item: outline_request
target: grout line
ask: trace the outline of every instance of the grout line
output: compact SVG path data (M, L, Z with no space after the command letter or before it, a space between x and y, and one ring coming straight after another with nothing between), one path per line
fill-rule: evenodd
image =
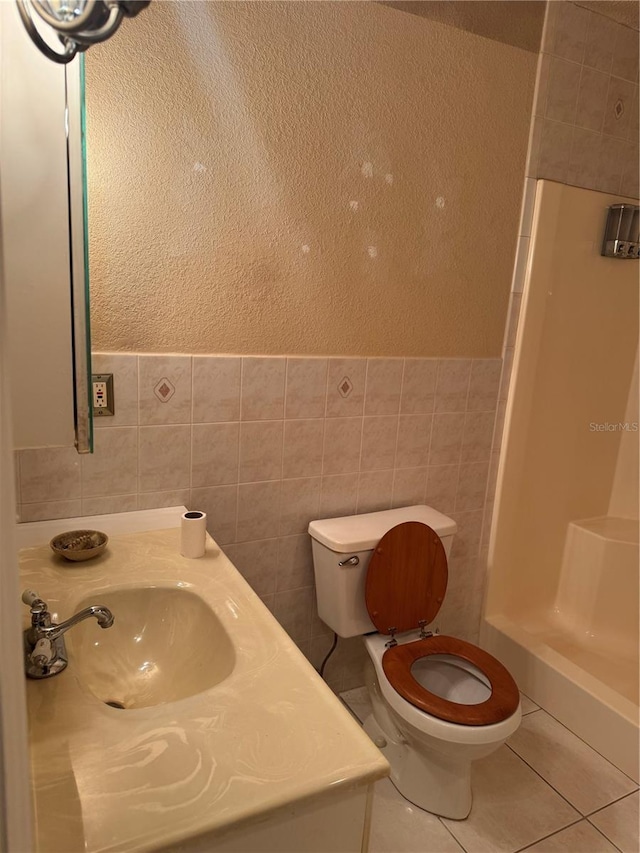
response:
M136 367L136 419L137 441L137 461L138 459L136 482L138 496L141 494L141 472L140 468L141 448L141 433L140 410L140 355L135 355Z
M640 790L640 785L633 779L621 770L601 753L597 750L583 738L574 732L559 719L542 706L539 706L537 710L541 710L550 717L571 734L577 738L596 754L623 776L636 786L636 790ZM628 796L628 794L622 796Z
M638 793L638 787L636 790L627 793L604 805L593 811L586 814L585 818L589 819L598 813L619 802Z
M602 18L605 18L615 25L622 27L635 33L636 32L635 28L629 26L611 17L596 9L591 7L587 8L583 6L579 2L574 5L577 5L594 15L596 15Z
M324 385L324 414L322 418L321 456L320 463L320 473L319 471L320 482L319 513L320 508L323 504L324 484L324 460L325 442L327 418L328 394L329 363L330 359L327 357L326 362Z
M362 453L364 430L364 421L366 414L367 391L369 374L369 368L371 359L367 357L365 367L364 388L360 438L360 448L357 475L356 511L356 514L360 514L360 498L361 484L362 462Z
M582 822L586 822L586 818L582 817L550 833L527 844L526 846L518 848L514 853L522 853L535 844L538 844L553 837L566 830Z
M242 436L242 427L243 423L242 416L242 409L244 386L245 358L241 356L240 361L239 403L238 418L238 445L237 468L235 490L235 512L234 531L232 543L227 544L234 544L238 542L239 511L240 503L240 467ZM279 526L279 517L278 519L278 528Z
M616 844L600 829L587 818L585 818L588 824L601 836L613 847L621 853L625 852Z
M466 853L473 853L473 851L467 851L467 848L463 846L460 840L454 834L449 826L444 819L437 815L434 815L440 824L449 834L454 840L457 845Z
M287 417L287 407L288 391L289 369L289 365L291 357L286 355L285 360L284 382L283 397L283 405L282 416L283 422Z
M194 372L193 357L192 355L190 358L190 383L191 399L190 403L189 438L190 443L189 464L189 492L191 492L193 485L193 469L194 447L194 428L193 417L194 389L193 376Z
M547 779L521 756L507 742L506 745L512 752L519 759L528 767L552 790L556 793L575 811L580 815L581 819L587 817L574 805L569 801L567 797L563 794ZM538 712L533 712L527 716L531 716Z

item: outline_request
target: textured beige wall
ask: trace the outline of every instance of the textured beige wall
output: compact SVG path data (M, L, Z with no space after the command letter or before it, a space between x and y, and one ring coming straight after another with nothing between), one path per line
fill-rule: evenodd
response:
M96 350L440 356L499 356L513 261L537 55L529 51L375 3L325 2L156 2L105 46L96 47L87 55L93 339Z

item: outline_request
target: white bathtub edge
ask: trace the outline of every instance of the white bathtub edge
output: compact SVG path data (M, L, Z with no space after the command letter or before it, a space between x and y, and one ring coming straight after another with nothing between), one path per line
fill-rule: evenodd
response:
M496 616L482 618L480 633L480 645L500 660L509 669L521 690L535 702L637 783L640 777L639 761L640 741L637 718L638 710L631 702L615 694L617 707L608 704L605 697L614 692L584 672L584 682L591 682L591 689L571 678L566 669L575 666L539 641L519 629L505 617ZM592 688L598 684L597 692Z

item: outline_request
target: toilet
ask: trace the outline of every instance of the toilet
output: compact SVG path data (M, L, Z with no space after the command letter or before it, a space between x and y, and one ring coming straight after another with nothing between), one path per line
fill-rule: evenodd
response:
M363 726L391 763L391 781L406 799L423 809L446 818L463 819L470 813L472 799L470 779L472 762L493 753L518 728L521 718L519 691L510 673L496 658L469 642L439 634L433 623L445 597L448 574L447 562L457 523L429 506L414 506L392 510L310 522L309 531L311 535L319 617L342 638L362 635L368 654L365 676L373 710Z

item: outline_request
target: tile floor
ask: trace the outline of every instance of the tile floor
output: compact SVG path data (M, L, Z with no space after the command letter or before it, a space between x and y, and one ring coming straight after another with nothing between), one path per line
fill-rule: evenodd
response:
M536 853L639 853L639 792L636 784L524 695L522 699L523 720L520 728L507 743L492 755L474 764L473 779L474 801L470 816L464 821L441 819L413 806L401 797L388 779L377 783L373 811L370 853L513 853L520 851ZM346 705L361 722L371 710L365 687L340 694Z

